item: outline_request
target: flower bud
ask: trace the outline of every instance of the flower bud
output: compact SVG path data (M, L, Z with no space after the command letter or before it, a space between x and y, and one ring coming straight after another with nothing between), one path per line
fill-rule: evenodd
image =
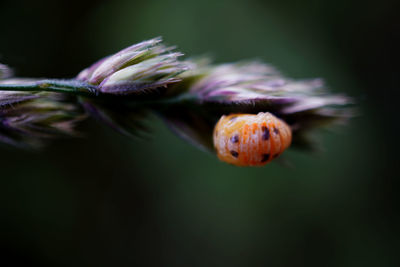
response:
M178 57L183 54L171 51L174 47L166 47L160 43L162 38L155 38L131 46L111 56L105 58L99 61L87 69L83 70L76 78L80 80L98 86L98 90L103 93L114 94L123 94L142 93L150 90L154 90L161 87L165 87L169 84L179 82L177 75L188 69L188 67L185 63L178 61Z
M322 79L302 80L293 80L284 77L272 67L268 65L256 62L250 62L248 63L224 64L209 68L207 74L197 81L190 87L189 94L197 95L202 102L215 103L230 105L252 106L256 108L261 105L267 105L274 108L280 113L285 114L289 114L322 108L332 105L343 105L348 103L349 99L343 96L330 95L324 89L324 85Z
M81 108L76 104L76 100L66 95L57 93L37 92L24 92L0 91L0 141L12 145L22 147L29 147L41 145L45 139L73 135L75 134L74 127L77 122L85 118L85 116Z

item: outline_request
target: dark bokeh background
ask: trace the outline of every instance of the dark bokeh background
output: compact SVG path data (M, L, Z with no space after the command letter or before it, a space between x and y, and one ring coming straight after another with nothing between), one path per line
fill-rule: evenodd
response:
M398 89L399 79L397 52L400 29L396 1L237 0L89 1L0 1L0 61L14 67L20 76L64 78L72 77L95 60L141 40L162 35L167 43L176 45L188 55L211 54L219 62L258 58L274 64L288 76L296 78L324 77L333 91L346 93L356 97L361 115L344 127L337 127L332 131L320 131L317 135L324 150L314 154L291 151L285 153L291 167L273 163L263 168L238 168L221 163L214 156L203 153L176 137L155 117L147 121L153 130L149 140L129 140L92 121L80 127L86 138L58 141L41 152L28 152L0 146L0 266L16 266L21 263L25 266L399 266L399 222L398 99L393 96Z

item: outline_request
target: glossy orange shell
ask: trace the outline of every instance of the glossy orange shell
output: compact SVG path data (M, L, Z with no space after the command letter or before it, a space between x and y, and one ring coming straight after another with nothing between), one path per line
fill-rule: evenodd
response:
M252 114L233 114L226 116L222 116L214 128L213 138L218 157L223 161L238 166L261 166L266 164L281 154L286 149L290 146L292 138L292 132L290 127L283 120L279 119L270 113L263 113L261 112L256 115Z

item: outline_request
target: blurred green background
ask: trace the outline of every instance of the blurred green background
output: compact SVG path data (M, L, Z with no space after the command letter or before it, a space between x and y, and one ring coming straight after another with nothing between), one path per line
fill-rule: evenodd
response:
M262 168L239 168L219 162L216 157L200 151L176 137L155 117L148 119L152 132L147 140L130 140L93 121L80 126L85 138L57 141L43 151L31 152L0 146L0 266L163 266L399 266L399 218L398 114L394 94L399 85L398 63L395 59L400 29L395 1L235 0L91 1L1 1L0 5L0 61L14 67L19 76L65 78L75 76L79 71L98 59L144 39L160 36L189 56L206 54L214 56L216 63L252 58L261 59L274 65L289 77L300 78L323 77L332 91L346 93L357 98L360 114L347 125L315 133L323 149L316 154L288 150L285 157L291 166L274 163Z

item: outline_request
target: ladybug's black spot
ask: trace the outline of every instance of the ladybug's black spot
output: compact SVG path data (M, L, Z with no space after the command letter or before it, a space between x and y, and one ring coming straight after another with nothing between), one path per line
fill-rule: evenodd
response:
M277 128L273 128L275 129L273 130L276 135L278 135L279 134L279 130Z
M237 116L234 116L229 119L231 121L235 121L237 118Z
M270 134L269 130L266 126L262 126L262 133L263 131L262 135L262 139L264 140L268 140L270 136Z
M231 150L230 152L233 157L237 158L239 154L237 151Z
M232 143L236 143L239 142L239 136L237 135L235 135L231 137L230 140Z
M265 162L269 159L270 155L271 154L264 154L263 153L261 162Z

